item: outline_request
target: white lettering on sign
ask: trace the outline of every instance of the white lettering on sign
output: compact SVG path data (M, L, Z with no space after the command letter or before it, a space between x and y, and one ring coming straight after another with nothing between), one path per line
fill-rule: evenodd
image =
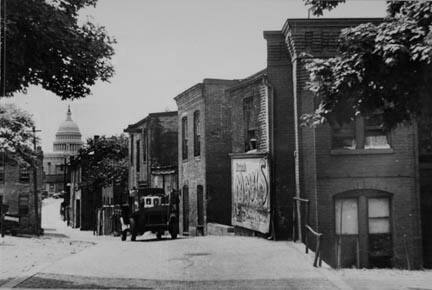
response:
M243 227L264 233L268 233L270 224L270 193L269 172L268 159L264 157L250 158L232 159L232 197L233 201L232 205L232 221L233 225L237 225Z

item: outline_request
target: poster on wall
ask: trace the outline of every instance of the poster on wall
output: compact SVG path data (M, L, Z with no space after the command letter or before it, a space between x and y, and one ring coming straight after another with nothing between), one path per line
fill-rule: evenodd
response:
M260 155L248 157L244 156L238 157L233 156L231 161L232 185L232 224L238 226L263 233L269 233L270 227L270 199L269 164L267 156Z

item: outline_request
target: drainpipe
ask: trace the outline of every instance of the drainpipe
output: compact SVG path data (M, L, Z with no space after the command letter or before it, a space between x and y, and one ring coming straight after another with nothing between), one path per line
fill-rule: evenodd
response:
M271 211L271 226L272 224L271 232L272 240L276 240L275 220L276 200L273 178L274 168L274 137L273 133L274 131L273 127L274 121L274 103L273 88L266 76L263 80L263 83L265 87L265 97L267 101L266 124L267 122L267 149L269 153L270 171L270 197L271 205L270 203Z
M298 237L300 241L303 241L301 226L302 225L301 218L301 204L299 200L300 196L300 172L299 149L299 138L298 109L297 96L298 98L297 91L297 56L293 55L292 63L293 67L293 90L294 112L294 120L295 142L295 149L294 153L295 161L295 190L296 202L295 200L296 205L297 223Z

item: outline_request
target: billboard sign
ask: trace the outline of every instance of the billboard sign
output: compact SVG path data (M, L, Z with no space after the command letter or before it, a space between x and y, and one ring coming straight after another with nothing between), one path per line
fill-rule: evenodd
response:
M243 155L238 157L232 156L231 162L232 184L232 223L233 225L242 227L263 233L269 233L270 227L270 183L269 164L267 156L262 155L247 156Z

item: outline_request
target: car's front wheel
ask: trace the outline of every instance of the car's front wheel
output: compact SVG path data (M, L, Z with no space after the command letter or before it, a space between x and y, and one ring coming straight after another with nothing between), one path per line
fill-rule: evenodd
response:
M176 219L172 218L171 219L169 223L169 232L170 234L172 239L176 239L178 234L178 232L176 224Z
M121 240L124 241L126 240L127 236L127 230L123 230L121 234Z
M136 239L137 234L136 223L134 219L132 217L130 220L130 225L131 237L131 241L135 241Z

